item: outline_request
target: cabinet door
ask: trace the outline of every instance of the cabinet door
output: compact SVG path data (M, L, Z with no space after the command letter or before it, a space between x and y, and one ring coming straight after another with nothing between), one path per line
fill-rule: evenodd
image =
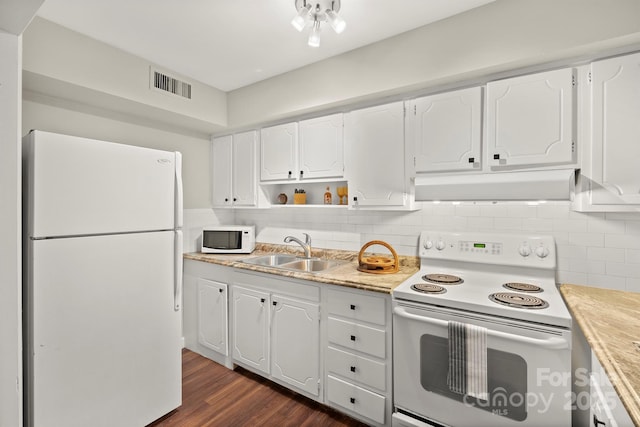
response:
M388 206L403 206L406 200L405 187L404 109L402 101L389 104L353 111L345 115L345 148L347 155L345 168L349 184L350 205Z
M212 158L212 205L215 207L228 207L232 205L232 138L229 134L228 136L219 137L212 140L212 146L211 150Z
M301 179L310 178L338 178L344 175L343 121L343 114L340 113L299 122L299 174Z
M233 135L233 167L232 176L233 202L234 206L255 206L257 197L256 188L256 161L255 157L257 134L256 130Z
M227 341L227 286L226 284L200 278L197 280L198 286L197 308L198 318L198 342L204 346L220 353L226 356L228 354Z
M234 286L232 291L233 297L232 314L233 318L232 335L233 350L232 355L235 360L268 374L269 370L269 330L268 326L269 316L269 294L260 291Z
M482 91L480 87L466 89L430 96L418 99L410 103L408 122L415 146L415 172L451 171L481 169L481 133Z
M492 169L503 169L511 167L536 166L548 166L575 162L574 130L575 126L574 87L574 69L562 69L487 83L487 160Z
M260 177L261 181L297 179L298 174L296 171L297 147L298 131L296 122L261 129L261 163L261 168Z
M592 166L591 201L593 205L607 204L630 205L640 205L640 140L640 53L594 62L591 67L592 115L592 134L591 161Z
M271 375L310 394L319 396L319 305L273 294L272 301L272 309L273 313L271 329L272 333L271 348L272 363L271 368Z

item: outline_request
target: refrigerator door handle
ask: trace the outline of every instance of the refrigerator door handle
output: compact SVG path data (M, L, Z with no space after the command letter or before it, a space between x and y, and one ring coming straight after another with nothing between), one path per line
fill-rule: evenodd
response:
M175 219L175 228L182 228L183 224L183 195L182 172L182 157L180 152L175 152Z
M174 248L174 260L175 264L174 273L175 274L174 281L174 311L180 311L181 309L183 282L183 235L181 230L175 231Z

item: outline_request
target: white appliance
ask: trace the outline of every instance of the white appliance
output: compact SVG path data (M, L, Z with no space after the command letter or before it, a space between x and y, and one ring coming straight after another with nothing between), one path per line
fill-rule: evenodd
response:
M229 253L250 254L255 248L255 226L230 225L228 226L209 226L203 227L201 253Z
M394 411L393 426L426 426L437 425L457 427L558 426L571 426L571 317L555 284L556 251L553 237L489 233L423 231L419 240L420 270L393 290Z
M144 426L179 406L181 402L182 196L181 154L37 131L32 131L23 139L24 207L25 425L29 427Z

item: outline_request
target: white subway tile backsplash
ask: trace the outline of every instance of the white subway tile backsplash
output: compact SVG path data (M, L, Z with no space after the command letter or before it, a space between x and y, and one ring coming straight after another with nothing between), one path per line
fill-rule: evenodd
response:
M211 223L232 224L255 224L260 237L262 231L269 229L281 229L265 235L275 243L281 243L284 237L282 228L295 235L308 231L314 239L314 246L324 245L336 249L358 250L365 243L372 240L383 240L391 244L400 255L417 256L418 236L422 230L487 231L550 234L556 239L558 282L640 291L640 213L583 213L571 211L570 201L537 202L530 204L523 202L476 202L417 202L418 211L410 212L352 210L338 208L288 207L284 208L220 210L202 209L185 211L185 250L197 250L201 226Z

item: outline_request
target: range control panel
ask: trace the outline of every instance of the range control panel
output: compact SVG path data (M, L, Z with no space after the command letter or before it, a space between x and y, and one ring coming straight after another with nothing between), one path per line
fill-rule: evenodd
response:
M455 261L511 265L534 266L542 268L555 268L556 263L555 254L555 242L553 236L539 235L496 233L424 231L423 231L420 236L419 245L419 254L421 258L450 260Z

